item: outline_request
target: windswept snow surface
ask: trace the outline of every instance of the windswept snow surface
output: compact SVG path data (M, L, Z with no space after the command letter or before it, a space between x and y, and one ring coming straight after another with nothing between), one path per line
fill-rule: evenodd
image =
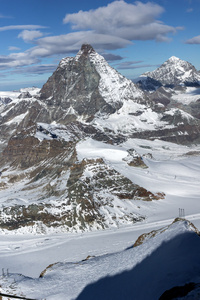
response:
M67 259L52 266L45 272L43 278L36 278L36 279L20 276L16 274L9 274L0 278L3 292L13 293L37 299L46 299L50 300L57 299L61 300L74 299L94 299L98 300L125 299L129 300L133 299L142 300L146 299L153 300L158 299L164 291L178 285L183 285L187 282L199 282L200 278L199 274L200 270L200 239L196 233L192 232L190 227L186 221L180 221L173 224L165 231L148 240L141 245L135 248L131 247L122 251L90 258L89 260L69 262ZM91 245L91 240L83 238L80 244L87 242ZM41 253L37 253L38 257Z
M117 102L121 102L124 100L140 98L144 97L144 96L143 92L139 89L137 87L131 80L127 79L126 78L111 67L109 65L104 58L104 57L95 52L93 52L89 55L91 60L94 64L100 76L100 82L99 89L100 93L105 100L109 103Z

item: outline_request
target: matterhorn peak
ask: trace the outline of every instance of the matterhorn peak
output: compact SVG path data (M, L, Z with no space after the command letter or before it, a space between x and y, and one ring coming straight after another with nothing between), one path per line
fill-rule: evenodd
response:
M81 51L84 55L91 54L89 53L95 52L95 51L91 45L86 43L84 45L83 43L81 47Z
M83 43L80 49L74 59L77 61L78 60L82 57L83 58L87 58L91 56L91 55L95 55L96 54L97 56L97 53L91 45L87 43Z
M126 78L108 64L104 57L97 53L90 44L84 43L75 58L67 57L61 60L58 67L41 89L41 98L50 106L55 106L60 108L63 115L63 110L66 110L71 112L73 107L73 117L76 118L80 117L85 119L94 118L96 113L109 114L113 113L123 105L124 101L129 100L143 99L145 98L142 91L130 80Z

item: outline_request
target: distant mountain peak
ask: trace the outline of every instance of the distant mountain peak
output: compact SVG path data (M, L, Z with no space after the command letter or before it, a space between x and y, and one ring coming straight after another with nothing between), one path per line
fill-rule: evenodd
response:
M164 86L170 86L172 87L180 85L193 86L199 86L200 84L200 74L192 64L179 58L175 56L172 56L166 61L158 68L151 72L147 72L141 75L142 77L146 77L155 80L157 84L158 87L160 84ZM145 82L143 82L143 85L145 85Z
M168 61L175 62L180 61L180 58L179 58L175 56L171 56L168 60Z

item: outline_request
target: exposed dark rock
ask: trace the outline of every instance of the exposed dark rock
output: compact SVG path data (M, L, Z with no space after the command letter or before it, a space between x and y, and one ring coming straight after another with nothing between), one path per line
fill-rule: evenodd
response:
M158 88L162 86L162 83L160 81L147 76L147 77L142 78L142 77L140 78L142 79L137 82L137 83L140 88L146 91L154 91Z
M174 287L166 291L160 296L159 300L171 300L179 298L182 298L186 296L190 292L194 290L198 285L192 282L190 283L188 283L182 286L180 286ZM198 299L197 297L196 299Z
M28 98L32 98L32 95L28 92L23 92L17 97L20 99Z
M127 149L128 155L128 156L122 160L126 161L129 166L144 168L148 168L146 164L144 162L142 157L133 149L129 149L128 151Z
M71 148L72 143L68 142L60 141L56 139L44 140L41 142L34 136L35 130L34 126L28 129L30 130L20 132L19 134L12 137L9 141L7 147L3 151L2 156L3 154L3 160L8 162L13 165L18 166L24 169L32 166L38 163L43 160L51 157L55 157L61 153L65 152L69 147ZM30 134L31 132L32 130L32 134Z
M8 97L0 97L0 102L2 102L2 103L7 105L8 104L13 101L12 100L12 99Z

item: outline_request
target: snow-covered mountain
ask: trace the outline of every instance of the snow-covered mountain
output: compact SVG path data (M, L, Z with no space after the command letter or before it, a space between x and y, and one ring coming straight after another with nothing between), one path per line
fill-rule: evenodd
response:
M166 86L173 87L178 85L195 86L200 86L200 72L196 70L196 68L190 63L186 61L180 59L174 56L172 56L158 68L155 70L151 72L147 72L141 75L141 78L140 85L147 89L150 88L155 88L161 86Z
M141 75L140 79L136 84L147 93L149 98L155 103L164 105L165 108L169 109L174 108L178 108L186 113L191 115L197 119L200 119L200 87L200 72L196 70L194 66L188 62L180 59L173 56L165 62L158 68L151 72L147 72Z
M0 184L1 203L0 212L0 227L4 230L13 230L20 231L22 227L29 227L31 231L41 232L55 229L73 231L99 229L120 226L144 220L146 216L146 209L140 211L138 202L155 201L165 198L166 192L159 186L147 185L147 169L151 163L153 155L152 151L143 154L142 147L135 148L134 138L152 140L156 139L181 143L199 143L199 135L200 123L198 115L193 115L188 107L183 106L179 107L170 100L170 105L166 105L165 101L157 101L149 94L142 91L139 87L110 67L103 57L98 54L90 45L84 44L76 56L72 58L64 58L59 64L56 70L40 90L33 88L10 93L0 92L0 132L1 136L0 145L1 154L0 169L1 173ZM146 178L146 182L131 174L139 169ZM190 150L184 148L184 155ZM167 91L164 96L168 100Z
M83 44L78 54L73 58L66 58L62 59L57 69L41 90L41 97L48 106L48 107L54 105L67 112L67 118L72 114L76 120L80 116L86 120L92 117L97 113L106 115L114 112L123 106L124 101L129 100L139 100L144 102L145 96L143 92L134 84L108 65L104 58L94 51L91 45ZM63 112L61 111L62 119L63 117Z

